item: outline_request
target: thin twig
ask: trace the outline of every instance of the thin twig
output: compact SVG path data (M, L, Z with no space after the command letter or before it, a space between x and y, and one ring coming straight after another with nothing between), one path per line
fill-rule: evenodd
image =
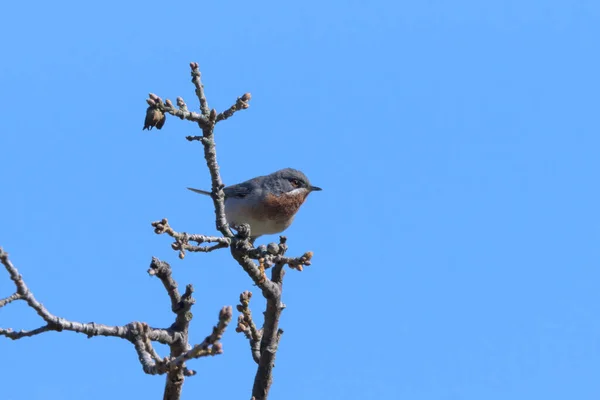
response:
M161 114L168 113L179 118L195 122L201 127L211 125L207 117L197 112L192 112L187 109L187 106L181 97L177 97L177 109L169 99L168 99L163 102L162 98L150 92L148 100L146 100L149 105L147 112L145 127L148 126L148 129L152 124L152 122L156 123L159 130L165 124L164 117L154 111L158 110ZM152 118L154 121L150 121Z
M15 300L21 299L21 295L19 293L15 293L10 296L4 299L0 300L0 308L10 303Z
M213 356L217 354L221 354L223 351L222 346L219 342L224 332L232 317L232 307L224 307L220 312L219 317L219 321L217 325L213 327L213 332L205 338L205 340L188 351L182 354L169 363L173 365L180 366L185 362L191 359L207 356Z
M178 310L181 297L178 291L178 285L171 275L171 269L169 264L160 260L157 258L153 257L151 262L150 267L147 272L151 276L157 276L163 284L171 301L171 307L172 311L176 313Z
M284 255L287 250L287 246L286 244L287 238L284 236L280 236L280 240L279 244L273 243L266 245L262 245L248 252L248 256L252 259L258 260L266 268L268 268L275 264L283 263L291 268L302 272L304 266L310 266L313 253L308 251L299 257L285 257Z
M222 354L223 350L220 340L228 324L231 319L232 313L231 307L224 307L219 314L219 323L213 328L213 332L201 343L182 353L178 356L170 359L166 358L162 359L154 349L150 341L147 336L148 326L142 323L136 323L133 325L136 335L133 342L141 364L145 373L153 375L178 372L182 372L186 376L190 376L196 373L184 367L184 363L192 359L208 356L212 356Z
M254 361L258 364L260 360L260 343L262 335L262 332L257 329L252 317L251 311L249 307L249 303L252 293L248 291L246 291L240 294L240 303L237 307L237 310L241 313L238 318L238 322L236 330L238 332L243 332L246 337L249 341L252 357Z
M200 108L203 116L208 117L209 115L209 108L207 100L204 93L204 87L201 81L201 74L199 70L199 65L195 62L190 63L192 81L196 89L195 92L199 100L200 104Z
M173 230L168 223L168 220L165 218L160 221L154 221L151 225L155 228L154 233L161 234L165 233L174 238L175 242L171 245L174 250L179 251L179 258L182 259L185 257L185 251L196 252L210 252L219 249L228 247L231 240L225 237L219 237L194 234L189 234L184 232L180 233ZM204 243L217 243L212 246L200 246ZM197 245L190 245L190 241L199 244Z
M135 322L131 324L134 335L134 339L132 341L138 355L139 360L145 373L154 375L167 373L166 364L166 360L162 360L153 347L148 337L148 325L140 322Z
M225 111L218 114L215 122L219 122L227 119L232 116L236 112L240 110L246 109L250 108L248 102L251 98L251 93L245 93L242 97L238 97L235 104Z

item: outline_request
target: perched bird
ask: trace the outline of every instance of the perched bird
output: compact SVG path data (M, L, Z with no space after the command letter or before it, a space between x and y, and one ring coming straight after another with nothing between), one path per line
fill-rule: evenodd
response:
M225 195L225 212L228 223L234 227L246 223L250 225L252 241L262 235L280 233L290 226L293 221L295 215L308 196L313 191L319 191L323 189L311 185L305 174L295 169L286 168L265 176L260 176L238 184L223 188ZM187 189L205 195L210 195L210 192L192 188Z

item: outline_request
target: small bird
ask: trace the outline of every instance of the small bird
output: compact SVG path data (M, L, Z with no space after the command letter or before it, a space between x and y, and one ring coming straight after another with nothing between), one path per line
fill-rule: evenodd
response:
M246 223L251 226L251 239L253 240L262 235L280 233L289 227L293 221L295 215L310 193L314 191L319 191L323 189L311 185L305 174L300 171L290 168L286 168L268 175L256 177L247 181L224 188L225 198L225 212L228 223L234 227ZM210 192L192 188L187 189L200 194L211 195Z

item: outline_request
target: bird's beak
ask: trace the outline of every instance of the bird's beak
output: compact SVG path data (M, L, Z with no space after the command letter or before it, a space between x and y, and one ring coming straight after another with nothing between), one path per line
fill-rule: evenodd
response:
M310 186L309 190L312 192L313 191L321 191L323 190L319 187L314 186Z

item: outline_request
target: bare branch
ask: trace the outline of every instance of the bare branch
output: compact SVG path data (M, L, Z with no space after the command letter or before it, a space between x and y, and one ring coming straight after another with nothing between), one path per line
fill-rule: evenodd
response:
M251 250L248 254L250 258L257 260L267 268L271 267L274 264L282 263L289 266L290 268L302 271L304 266L310 266L313 253L308 251L299 257L285 257L284 255L287 250L287 246L286 244L287 238L284 236L280 236L280 244L270 243L267 245L261 245L255 249Z
M192 81L196 89L195 91L200 103L200 108L203 115L207 117L209 114L209 109L207 100L204 93L204 87L201 81L201 74L199 70L199 65L195 62L191 62L190 64L192 79Z
M121 326L111 326L94 323L82 323L68 320L56 316L49 312L35 297L27 286L16 268L9 259L8 254L0 247L0 261L9 274L16 287L18 296L15 300L24 300L47 324L31 331L14 331L9 328L0 328L0 336L5 336L14 340L29 337L49 331L71 331L84 334L89 337L100 336L106 336L117 337L129 340L131 339L131 334L129 325ZM150 328L149 337L153 340L165 344L169 344L179 340L178 333L167 330L156 328Z
M204 156L210 173L212 186L212 197L215 210L216 220L216 227L225 237L230 238L234 236L226 220L225 213L224 200L225 196L223 191L224 185L219 172L219 168L217 162L215 145L214 140L214 127L216 119L216 111L208 112L208 106L205 99L200 74L198 63L192 62L190 65L192 71L193 81L196 87L197 93L201 103L202 114L209 117L209 124L201 126L203 133L203 138L202 142L204 150Z
M48 324L30 331L24 330L14 331L10 328L6 329L0 328L0 335L5 336L11 339L15 340L27 337L35 336L35 335L50 331L57 330L55 326Z
M153 257L150 265L150 269L148 270L148 274L152 276L156 276L160 279L164 286L170 298L171 302L171 309L175 314L178 310L180 305L181 297L178 291L178 286L174 279L172 278L171 274L172 272L169 264L160 260L157 258Z
M190 359L208 356L213 356L217 354L221 354L223 351L221 343L219 342L226 328L232 317L232 307L224 307L220 312L219 317L219 321L217 325L213 327L213 332L205 338L205 340L188 351L182 354L171 362L171 364L179 366Z
M250 298L252 297L252 292L246 291L240 294L240 303L237 307L237 310L241 313L238 318L238 322L236 330L238 332L243 332L249 342L253 359L258 365L260 358L260 343L262 335L262 331L257 330L256 326L253 320L249 305Z
M192 318L191 308L195 301L192 296L193 290L192 285L187 285L184 294L180 296L175 286L174 295L170 295L171 299L180 299L172 310L176 315L176 320L170 328L182 334L183 340L170 344L170 358L173 359L186 352L189 346L188 337L189 324ZM169 368L167 374L164 395L164 400L176 400L180 399L185 374L185 370L182 366L177 368ZM160 268L168 268L168 271L163 272L165 276L170 276L170 267L168 263L162 263ZM163 282L167 291L172 290L166 287L171 285L167 277L167 283Z
M231 307L225 307L220 311L218 324L213 328L213 332L200 344L193 347L187 351L187 331L189 327L189 319L184 327L185 336L186 338L185 345L177 344L171 345L171 358L164 366L168 371L164 395L163 399L176 400L180 398L184 377L195 375L195 371L188 370L184 363L188 360L206 356L212 356L222 353L222 344L219 342L228 324L231 319L232 313ZM186 297L185 293L182 298Z
M238 322L238 331L244 332L249 339L253 358L258 365L253 388L253 395L257 400L262 400L267 398L272 382L272 374L277 348L283 331L279 327L279 321L282 310L285 308L281 300L284 266L288 265L292 268L302 270L303 266L310 265L311 252L307 252L303 256L294 258L284 256L287 250L286 237L281 235L279 244L273 243L266 246L262 245L257 248L253 247L252 243L249 237L250 231L249 227L243 225L238 227L238 235L231 238L230 250L233 256L261 290L267 301L264 323L262 329L251 328L251 319L247 319L244 314ZM238 309L243 314L245 310L250 318L245 297L243 293L240 299L241 304ZM180 235L169 226L164 230L169 230L174 238ZM272 266L271 279L266 276L265 269ZM196 347L198 354L205 355L208 353ZM167 226L163 222L162 227ZM253 261L258 260L258 264Z
M225 186L222 180L219 172L219 168L217 162L214 142L213 128L204 130L203 133L204 139L202 142L204 150L204 155L211 175L212 191L211 196L213 200L213 204L215 209L216 223L216 227L224 236L229 238L233 237L233 234L226 219L224 202L225 196L223 189Z
M252 393L255 400L263 400L267 398L272 382L272 372L278 344L283 332L279 327L279 319L284 306L281 301L284 266L299 270L311 264L312 252L307 252L300 257L293 258L284 256L287 249L286 238L282 236L279 244L272 243L267 246L254 247L250 227L244 224L234 227L237 232L235 236L226 219L225 208L224 185L220 175L214 139L214 130L215 124L230 117L236 112L249 107L248 102L251 97L249 92L240 97L232 107L219 114L214 109L210 110L205 95L198 64L193 61L190 65L192 77L200 103L202 120L196 120L202 130L202 135L186 136L187 141L199 141L203 146L205 160L210 173L212 187L211 196L214 204L216 227L224 237L218 238L176 232L170 228L165 220L153 224L156 233L167 233L177 241L171 247L178 252L181 259L185 256L185 250L206 252L229 246L233 257L261 290L263 295L267 300L264 323L261 330L256 329L248 307L249 295L242 294L238 308L242 314L238 321L238 330L245 333L251 343L253 358L258 364ZM172 105L167 101L164 105L158 96L150 97L159 109ZM200 346L187 351L196 354L204 354L204 350ZM178 103L179 109L188 112L185 103L179 98ZM266 275L264 270L272 267L270 280ZM217 244L210 247L200 245L211 241ZM189 241L195 241L199 246L189 245ZM183 382L183 373L176 378ZM169 398L166 390L165 398Z
M193 234L175 232L168 224L168 220L165 218L160 221L153 222L152 226L156 229L153 231L157 234L161 234L165 233L174 238L175 242L171 245L174 250L179 251L179 258L182 259L185 257L185 251L196 252L210 252L219 249L228 247L231 240L225 237L218 237ZM217 243L216 245L210 246L199 246L204 243ZM190 241L198 243L198 246L189 244Z
M248 108L251 95L247 93L237 99L234 105L220 113L209 107L205 94L198 63L192 62L190 68L196 95L200 103L200 113L190 111L182 97L177 97L175 106L168 98L164 101L152 92L146 100L148 105L143 129L163 128L168 114L197 123L203 135L187 136L188 141L199 141L203 145L204 156L211 178L211 196L214 206L216 227L223 236L210 236L175 232L165 219L151 223L157 234L165 233L175 239L171 246L183 259L186 252L209 252L222 248L229 247L233 257L260 289L267 302L262 329L257 329L249 307L251 292L245 292L240 295L239 316L237 330L244 333L249 340L253 359L258 365L252 392L254 400L263 400L267 398L272 382L272 372L279 342L283 332L279 327L280 314L285 307L281 300L285 265L301 271L303 267L311 264L312 252L306 252L300 257L286 257L287 246L285 237L281 236L279 244L273 243L255 248L249 225L236 226L237 235L233 232L226 219L224 185L220 175L214 138L215 123L231 118L236 112ZM123 326L111 326L93 323L82 323L63 319L52 314L36 299L4 251L0 247L0 262L8 272L16 287L16 292L0 301L0 308L19 300L24 301L42 318L45 324L30 331L14 331L9 328L0 328L0 336L16 339L33 336L50 331L71 331L85 334L89 337L98 336L111 336L126 339L132 343L145 373L167 375L163 400L179 400L185 376L193 376L196 372L186 367L186 362L196 358L221 354L223 350L220 340L232 317L232 307L224 307L219 314L219 321L203 342L191 347L187 336L192 316L191 309L195 302L193 285L187 285L184 292L180 294L177 282L173 279L170 264L153 257L148 273L160 279L170 299L172 312L176 315L174 323L166 329L154 328L145 323L135 321ZM153 341L169 345L170 352L168 357L161 357L152 344ZM264 271L271 267L271 279Z
M221 337L232 315L231 307L225 307L221 310L218 324L213 328L213 332L199 345L189 350L188 337L187 333L192 316L190 310L195 301L192 297L193 289L192 285L187 285L184 293L180 295L177 284L171 275L172 271L168 263L153 258L148 273L160 279L170 298L172 311L176 314L176 320L169 329L153 328L143 322L133 322L123 326L109 326L101 324L72 322L55 316L36 300L4 250L0 247L0 262L8 272L16 287L16 293L2 300L2 306L16 300L23 300L40 315L46 324L36 329L28 331L14 331L9 328L0 328L0 335L15 339L34 336L49 331L72 331L86 334L90 337L97 336L111 336L125 339L133 343L144 372L148 374L167 374L167 384L165 390L165 399L174 400L179 399L184 376L191 376L196 373L184 365L185 361L203 356L214 355L222 353ZM161 358L152 345L152 340L169 345L171 350L170 357Z
M275 358L282 332L279 328L279 320L282 311L285 307L281 301L282 286L282 282L285 272L283 268L284 264L280 263L273 267L272 272L271 282L274 286L273 291L266 294L263 292L267 298L267 303L262 331L262 337L260 347L260 358L258 367L254 382L252 393L256 400L262 400L267 398L273 380L272 375L272 371L274 367Z
M4 299L0 300L0 308L10 303L15 300L21 299L21 295L18 293L14 293L14 294Z
M213 332L202 343L195 346L189 350L172 359L166 358L161 358L153 348L151 342L147 337L148 325L141 323L136 323L135 327L136 331L136 337L134 344L145 373L154 375L182 370L183 374L187 376L195 375L195 372L183 367L186 361L197 358L222 354L223 348L219 341L232 317L232 312L231 307L224 307L219 314L219 323L213 328Z
M219 122L227 119L232 116L236 112L240 110L246 109L250 108L248 102L251 98L251 93L245 93L242 97L238 97L235 104L225 111L220 113L216 117L216 121L214 122Z
M153 375L166 373L166 366L167 359L161 359L160 357L153 347L148 337L148 325L140 322L131 323L134 334L133 344L138 354L139 360L145 373Z

